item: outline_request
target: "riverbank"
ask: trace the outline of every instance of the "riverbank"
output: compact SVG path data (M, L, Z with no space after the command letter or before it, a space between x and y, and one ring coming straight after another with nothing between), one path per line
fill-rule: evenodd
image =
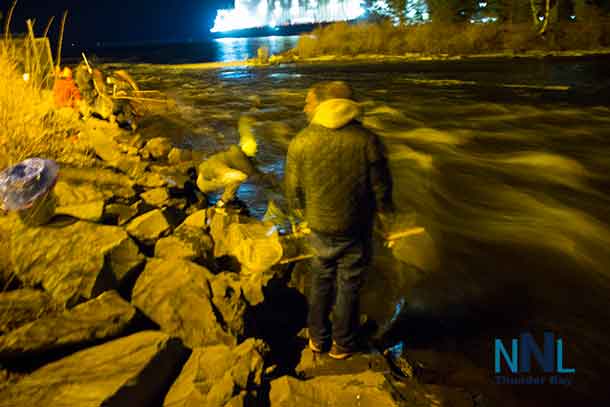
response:
M334 63L347 64L353 63L364 64L403 63L416 62L497 60L557 58L561 59L586 58L610 55L610 48L600 48L595 50L573 50L569 51L547 50L534 50L522 52L501 52L457 55L443 54L409 53L398 55L370 54L362 54L354 56L338 55L328 55L305 58L295 55L290 51L280 54L270 56L268 61L262 63L255 59L250 59L239 61L211 62L180 64L136 64L141 66L160 67L164 69L181 70L213 70L231 68L258 68L296 65L317 64L330 64Z
M57 402L81 404L84 396L95 405L182 405L196 402L211 406L271 406L300 405L307 400L314 405L341 405L358 399L362 405L406 406L415 401L424 407L448 399L468 407L482 393L418 382L408 361L400 358L402 371L374 352L342 363L314 355L306 348L305 322L306 300L291 280L291 268L273 261L256 270L247 268L251 259L243 258L242 246L256 241L235 241L236 229L251 237L258 229L273 226L235 211L217 212L194 186L197 165L207 154L178 148L167 137L151 137L144 132L129 132L102 120L88 119L73 140L74 152L62 157L59 181L55 187L56 215L46 226L29 226L14 214L0 217L2 288L0 295L0 406L49 405Z

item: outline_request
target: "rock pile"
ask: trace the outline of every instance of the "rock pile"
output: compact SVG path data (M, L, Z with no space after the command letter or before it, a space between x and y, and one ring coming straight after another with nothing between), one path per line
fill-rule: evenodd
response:
M238 214L221 214L207 208L205 197L196 189L193 178L197 154L175 148L167 138L145 139L138 135L121 131L107 123L93 121L79 139L96 157L89 168L62 167L55 192L59 203L56 217L48 225L27 228L12 216L0 217L0 250L2 278L13 282L5 285L13 291L0 292L0 406L193 406L290 406L397 405L382 374L377 373L345 374L305 382L283 375L291 370L284 363L282 353L269 347L278 345L278 337L299 343L296 333L302 328L303 312L285 293L288 279L272 264L282 256L280 252L264 252L265 270L250 265L261 253L244 253L236 248L235 236L245 236L255 244L262 244L254 231L267 226Z

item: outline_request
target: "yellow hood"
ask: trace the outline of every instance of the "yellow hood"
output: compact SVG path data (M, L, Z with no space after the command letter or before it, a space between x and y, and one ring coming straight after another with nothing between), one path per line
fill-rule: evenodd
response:
M330 99L319 104L315 111L313 118L311 121L312 124L317 124L332 129L337 129L344 126L356 118L361 115L361 109L357 103L348 99Z

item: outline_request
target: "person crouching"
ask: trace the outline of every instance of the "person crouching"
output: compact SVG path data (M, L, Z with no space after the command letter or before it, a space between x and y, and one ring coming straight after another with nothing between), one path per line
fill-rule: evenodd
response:
M208 193L223 190L220 200L216 203L217 207L222 207L227 203L234 199L236 192L240 185L250 177L260 174L253 161L257 151L257 145L256 140L251 131L252 118L245 116L239 120L240 141L239 146L232 145L228 150L219 152L211 156L199 166L198 170L197 187L204 193Z

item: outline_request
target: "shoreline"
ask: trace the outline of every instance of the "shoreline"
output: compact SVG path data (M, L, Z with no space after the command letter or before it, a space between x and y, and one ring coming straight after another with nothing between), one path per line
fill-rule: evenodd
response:
M589 50L551 51L543 50L527 51L522 53L504 52L477 54L452 55L446 54L433 54L411 53L400 55L370 54L363 54L355 56L328 55L309 58L302 58L290 55L274 55L270 57L268 63L260 63L253 59L238 61L224 61L180 64L165 64L135 63L134 65L152 66L166 69L209 70L238 67L246 68L251 67L273 67L289 65L309 65L335 63L345 64L354 63L374 64L382 63L438 62L453 61L519 59L570 58L605 57L610 55L610 48L600 48L602 49Z

